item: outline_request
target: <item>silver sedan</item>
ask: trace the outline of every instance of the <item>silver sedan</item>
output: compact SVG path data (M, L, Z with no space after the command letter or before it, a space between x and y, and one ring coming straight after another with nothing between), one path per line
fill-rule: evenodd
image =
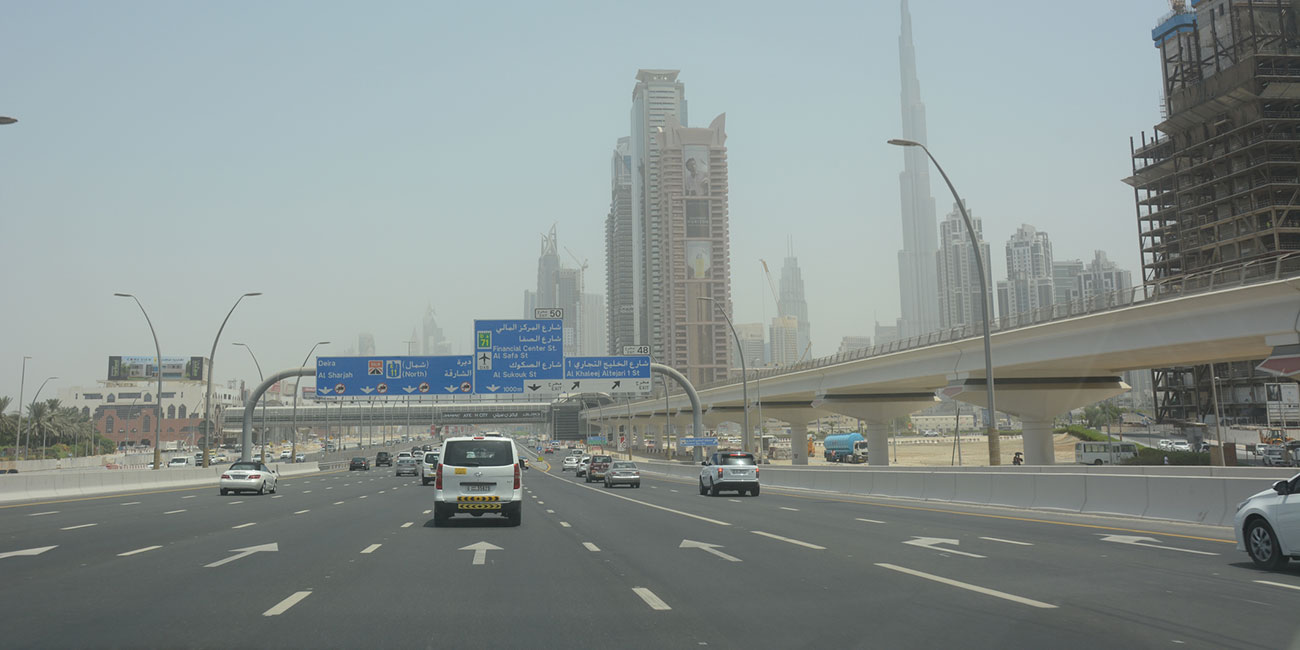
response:
M603 479L607 488L622 484L630 485L635 488L640 488L640 474L639 469L635 463L631 461L614 461Z
M277 474L264 464L257 462L247 462L241 461L233 464L222 474L219 482L220 494L224 496L231 492L251 491L260 494L276 492Z

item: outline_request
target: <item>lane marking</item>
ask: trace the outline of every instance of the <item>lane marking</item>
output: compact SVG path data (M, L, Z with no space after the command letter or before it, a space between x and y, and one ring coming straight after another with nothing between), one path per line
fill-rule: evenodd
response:
M292 514L296 514L294 515L302 514L306 513L310 511L310 509L305 509L303 510L297 511Z
M601 550L595 544L588 542L583 542L584 547L588 550L592 552L598 552Z
M749 531L755 534L786 542L816 550L825 550L825 547L769 533L761 531Z
M370 554L382 546L382 544L377 543L371 545L359 552L362 554Z
M382 490L378 493L381 494L387 493L386 492L386 490Z
M87 524L65 527L61 528L61 530L71 530L90 527L98 525L96 523Z
M122 553L116 554L120 557L124 557L146 552L157 549L162 548L160 545L154 545Z
M671 492L675 493L679 493L679 491L675 489L670 489Z
M34 556L42 554L47 551L57 548L57 544L52 546L42 547L0 553L0 559L19 556Z
M328 486L324 489L328 490L333 489L333 486Z
M256 525L256 522L250 522L248 523L242 524L240 525L232 526L232 529L239 529L249 527Z
M338 501L333 504L334 505L340 505L344 503L344 501Z
M560 524L563 527L568 528L572 527L570 523L561 521Z
M643 587L634 587L633 590L644 602L654 610L671 610L671 607L651 591Z
M862 518L857 518L854 520L869 523L883 524L887 522L878 520Z
M185 509L181 509L177 510L167 511L162 514L167 515L181 513L188 511Z
M728 499L728 501L735 503L741 503L741 500L737 499Z
M654 504L640 500L613 493L608 490L596 488L571 482L543 471L542 475L554 479L581 489L585 489L614 498L620 499L648 507L675 514L722 526L730 526L730 523ZM652 484L650 488L656 488Z
M146 495L209 490L211 486L202 486L200 487L190 487L110 494L106 495L49 500L15 504L0 505L0 510L15 508L33 507L37 506L120 498ZM330 474L344 470L335 470L333 471L322 472L322 474ZM181 498L194 498L193 494Z
M140 504L142 502L135 501L137 502L128 502L119 504L123 506L136 505Z
M790 511L800 511L797 508L785 507L784 506L779 509Z
M536 502L540 505L542 505L546 502L540 500Z
M549 514L553 514L556 512L552 509L546 509L546 512Z
M1059 606L1051 604L959 581L895 565L884 563L875 563L876 566L911 575L936 582L1026 605L1033 607L1045 609L1054 609Z
M960 544L960 540L949 538L915 537L913 539L902 543L945 553L983 559L985 556L949 548L942 548L937 545L942 544L949 544L956 546Z
M407 528L411 527L414 523L415 522L407 522L403 524L402 523L401 528Z
M300 591L293 594L262 614L267 617L280 615L311 594L311 591Z
M311 493L313 491L309 490L305 490L304 489L303 494Z
M421 513L427 515L432 513L432 510L425 510Z
M228 505L240 504L244 502L241 500L236 500L238 501L234 501L228 502Z
M1033 546L1032 543L1010 540L991 537L978 537L981 539L1008 544L1026 546Z
M358 497L358 498L362 499L367 498L368 495L362 495Z
M1296 590L1300 590L1300 586L1293 585L1282 583L1264 580L1254 580L1256 583L1279 587Z
M181 497L183 499L187 499L196 498L197 495L189 495Z
M49 515L53 514L57 514L61 511L44 511L46 512L33 513L26 515L31 517Z
M282 495L274 495L270 498L275 499L281 498L284 496Z

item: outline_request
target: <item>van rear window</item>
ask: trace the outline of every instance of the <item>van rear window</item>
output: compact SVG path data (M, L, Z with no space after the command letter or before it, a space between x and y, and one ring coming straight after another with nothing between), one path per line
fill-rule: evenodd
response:
M756 465L754 458L751 454L724 454L721 458L721 464L726 465Z
M514 464L513 449L513 441L499 439L491 440L472 440L448 441L445 446L444 454L440 461L445 465L458 466L508 466Z

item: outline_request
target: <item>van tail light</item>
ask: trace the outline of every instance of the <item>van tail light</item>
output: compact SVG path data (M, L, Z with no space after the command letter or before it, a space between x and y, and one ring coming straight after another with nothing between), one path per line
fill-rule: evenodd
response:
M519 465L514 465L514 480L513 489L521 489L521 473Z
M438 462L436 470L435 485L435 489L439 490L443 489L443 464Z
M720 465L717 469L717 473L719 479L723 477L723 469Z
M756 466L755 471L755 478L758 478L760 473L759 467L758 469Z

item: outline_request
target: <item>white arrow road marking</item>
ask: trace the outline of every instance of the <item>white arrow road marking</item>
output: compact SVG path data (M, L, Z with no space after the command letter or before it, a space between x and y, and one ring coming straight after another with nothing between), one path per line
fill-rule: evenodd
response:
M16 551L0 553L0 559L18 556L33 556L41 554L57 547L57 545L52 546L40 547Z
M212 568L217 567L253 554L259 552L278 552L278 543L270 543L266 544L238 549L231 549L236 555L205 565L205 568Z
M312 591L300 591L299 590L262 614L267 617L280 615L302 600L311 595Z
M856 521L859 521L869 523L884 524L885 522L878 520L862 518L855 518Z
M1300 586L1293 585L1282 583L1264 580L1254 580L1256 583L1279 587L1296 590L1300 590Z
M486 560L486 555L489 550L503 550L502 548L487 542L483 541L458 549L460 550L469 550L474 551L472 565L484 565Z
M655 610L671 610L671 607L669 606L649 589L642 587L634 587L633 590L645 603Z
M1218 553L1208 552L1161 545L1154 543L1161 541L1155 538L1137 536L1111 535L1097 534L1102 536L1101 541L1106 541L1131 545L1203 555L1214 556L1220 555Z
M1026 546L1034 546L1030 543L1017 541L990 537L980 537L980 539L1008 544Z
M44 512L32 513L28 515L32 517L39 516L49 515L53 514L57 514L61 511L46 511Z
M87 524L65 527L61 528L61 530L71 530L89 527L96 526L98 523L91 523Z
M377 543L368 546L359 553L363 554L370 554L382 546L382 544Z
M825 550L825 547L769 533L761 531L751 531L752 533L797 545L802 546L816 550Z
M161 548L162 547L158 545L154 545L118 554L119 557L124 557L133 555Z
M944 584L1034 607L1048 609L1058 608L1055 605L1003 592L926 573L903 567L885 563L876 563L876 566L911 575Z
M679 546L679 548L698 548L712 554L732 562L740 562L743 560L717 550L723 546L708 543L689 540L684 539Z
M983 558L986 556L955 550L956 549L939 548L935 545L944 544L958 545L960 543L958 539L923 537L916 537L912 540L903 542L905 544L926 548L944 553L948 553L976 558Z
M601 550L595 544L588 542L583 542L584 547L588 550L592 552L598 552Z

